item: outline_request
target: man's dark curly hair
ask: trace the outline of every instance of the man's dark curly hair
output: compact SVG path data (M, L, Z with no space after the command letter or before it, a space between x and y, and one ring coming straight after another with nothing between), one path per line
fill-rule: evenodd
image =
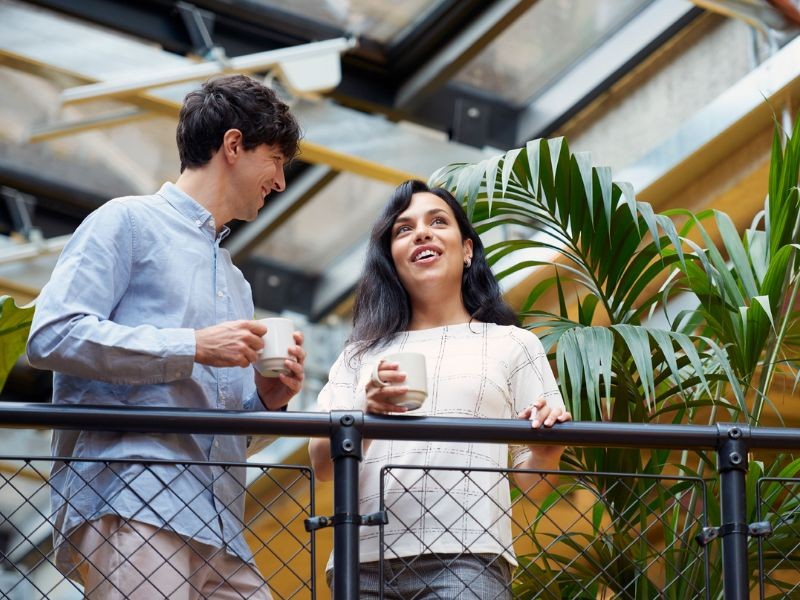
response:
M242 132L245 150L250 150L262 144L278 146L288 162L296 155L301 134L300 127L286 104L281 101L272 90L250 77L243 75L230 75L216 78L207 82L199 89L188 93L180 112L176 136L182 172L187 168L199 168L206 164L221 146L225 132L235 128Z

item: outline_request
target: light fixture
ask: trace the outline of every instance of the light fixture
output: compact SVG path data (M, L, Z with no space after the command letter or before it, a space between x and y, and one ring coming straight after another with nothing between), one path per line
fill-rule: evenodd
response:
M155 88L196 80L203 80L217 74L234 72L249 73L275 68L283 75L286 86L294 93L301 95L331 90L341 81L340 54L356 45L355 39L344 37L247 55L223 60L198 63L117 80L109 80L63 90L61 97L64 104L69 104L101 99L122 98Z

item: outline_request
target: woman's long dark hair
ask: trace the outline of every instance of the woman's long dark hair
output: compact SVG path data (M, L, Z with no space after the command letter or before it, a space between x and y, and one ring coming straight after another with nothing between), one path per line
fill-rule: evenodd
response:
M504 325L518 324L515 313L503 300L499 286L486 260L483 244L461 206L447 190L440 188L429 188L423 181L409 180L399 185L372 228L364 269L356 291L354 310L354 327L350 341L356 344L356 353L360 354L387 341L395 333L406 330L411 320L411 306L409 297L399 278L391 254L391 233L395 220L410 204L413 194L424 192L432 193L447 203L454 213L463 240L472 239L473 249L471 266L463 271L461 291L463 303L472 318L479 321Z

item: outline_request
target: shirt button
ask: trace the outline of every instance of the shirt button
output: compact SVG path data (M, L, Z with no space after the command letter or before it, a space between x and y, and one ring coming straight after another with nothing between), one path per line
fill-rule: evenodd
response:
M214 446L217 448L219 448L219 441L215 440L214 442Z
M217 296L221 298L221 297L225 296L224 295L223 291L219 290L217 293Z
M199 219L195 221L196 226L198 226L198 227L202 225L202 221L200 221Z

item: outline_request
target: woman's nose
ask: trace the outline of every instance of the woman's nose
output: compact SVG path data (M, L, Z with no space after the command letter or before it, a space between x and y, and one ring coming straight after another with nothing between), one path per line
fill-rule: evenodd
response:
M416 227L415 232L415 240L421 240L430 239L431 235L430 228L425 223L421 223Z

